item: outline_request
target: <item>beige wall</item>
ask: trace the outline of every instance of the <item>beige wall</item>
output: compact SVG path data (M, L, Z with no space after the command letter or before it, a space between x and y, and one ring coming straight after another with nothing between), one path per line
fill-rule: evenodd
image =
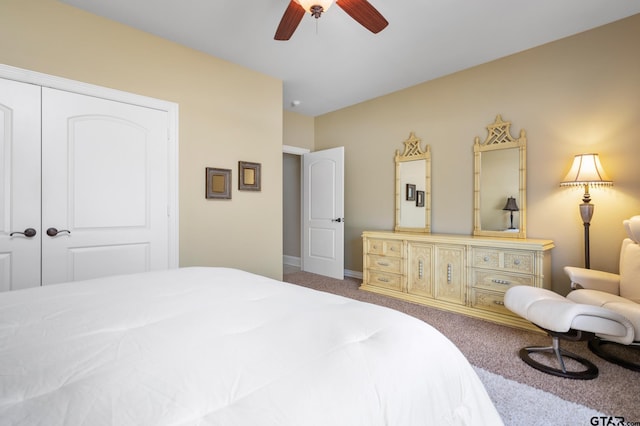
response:
M294 146L292 147L304 148L313 151L314 149L314 118L290 111L285 111L283 117L284 128L283 133L283 145Z
M315 149L345 146L346 169L346 233L346 269L362 270L360 233L366 229L392 230L394 223L394 153L412 131L432 148L432 232L470 234L472 230L473 186L473 141L475 136L486 137L485 126L492 123L498 113L513 123L514 136L524 127L528 137L528 237L554 239L552 283L557 292L567 292L568 281L562 272L563 265L583 265L583 230L578 208L582 194L581 189L560 188L558 184L568 170L574 154L598 152L606 169L616 184L613 188L591 190L596 207L591 229L591 268L617 271L619 245L624 235L621 220L640 212L640 91L640 14L625 20L338 111L317 117L315 121Z
M237 267L280 279L282 272L282 143L283 138L282 85L280 81L71 7L53 0L0 0L0 63L179 103L180 112L179 134L180 248L180 266L204 265ZM204 171L207 166L233 169L233 199L229 201L204 199ZM237 191L237 165L240 160L262 163L262 192Z

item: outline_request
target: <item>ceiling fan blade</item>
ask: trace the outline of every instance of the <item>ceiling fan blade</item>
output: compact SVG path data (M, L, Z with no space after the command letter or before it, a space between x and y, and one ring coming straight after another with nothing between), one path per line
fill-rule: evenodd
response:
M337 0L336 3L340 7L355 20L373 33L377 33L384 29L388 25L388 21L366 0Z
M274 37L275 40L289 40L297 28L305 13L304 8L300 4L293 0L291 0L281 20Z

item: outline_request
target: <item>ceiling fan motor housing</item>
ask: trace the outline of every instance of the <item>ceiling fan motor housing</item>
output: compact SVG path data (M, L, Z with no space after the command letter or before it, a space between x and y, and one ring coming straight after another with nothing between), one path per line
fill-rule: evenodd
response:
M310 11L311 15L317 19L319 18L324 10L324 8L320 5L313 5L312 7L311 5Z

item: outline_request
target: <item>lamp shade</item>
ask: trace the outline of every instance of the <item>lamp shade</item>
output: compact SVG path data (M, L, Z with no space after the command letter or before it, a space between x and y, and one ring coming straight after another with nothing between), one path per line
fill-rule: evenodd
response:
M560 184L561 186L584 185L599 185L610 186L614 184L605 173L600 161L598 154L590 153L592 154L584 154L576 155L570 170L564 179Z
M294 0L298 3L304 8L306 12L312 13L311 8L314 6L320 6L323 8L322 12L326 12L332 4L333 4L334 0Z
M519 211L519 208L514 197L508 197L505 207L501 210L508 211Z

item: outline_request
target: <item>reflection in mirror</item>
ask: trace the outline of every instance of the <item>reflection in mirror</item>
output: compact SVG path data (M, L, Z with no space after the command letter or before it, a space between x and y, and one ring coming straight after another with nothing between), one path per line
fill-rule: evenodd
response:
M488 135L485 141L481 143L479 137L475 138L474 148L475 158L474 213L474 235L496 236L503 237L526 238L526 140L525 131L521 130L519 139L513 138L510 133L510 122L504 122L499 114L494 124L487 126Z
M502 211L509 197L515 197L516 204L518 204L519 176L519 168L518 149L512 148L500 150L487 151L482 154L481 165L480 186L482 190L481 194L480 217L483 230L498 231L503 231L510 227L510 216L508 211Z
M407 140L403 142L405 146L402 154L397 150L395 157L396 170L395 174L396 184L396 218L395 231L430 232L431 194L431 163L430 146L426 146L424 151L420 148L421 140L412 132Z

